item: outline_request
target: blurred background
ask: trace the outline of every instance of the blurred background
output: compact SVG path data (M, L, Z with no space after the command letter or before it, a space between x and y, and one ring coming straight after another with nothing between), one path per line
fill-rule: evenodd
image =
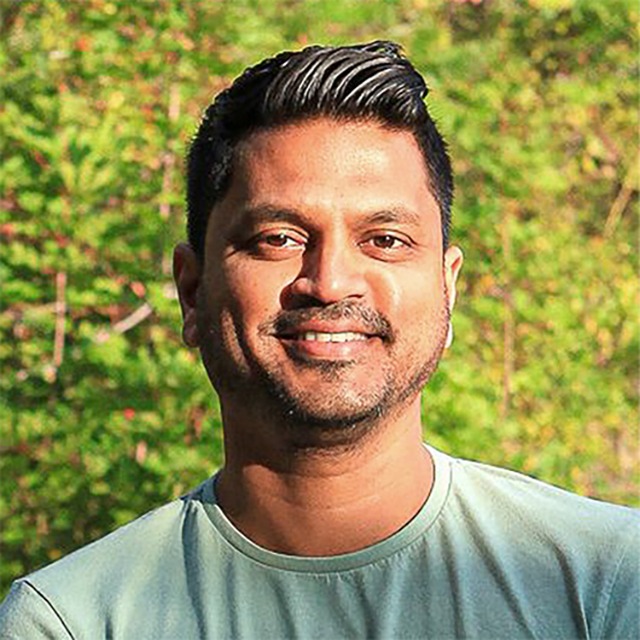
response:
M453 239L466 253L454 322L456 341L424 395L425 439L449 453L511 467L587 496L639 505L638 360L638 4L632 0L366 0L246 0L222 1L138 0L32 1L0 0L0 598L14 579L184 493L222 464L219 408L195 353L181 346L179 311L171 278L171 247L184 237L183 156L203 109L244 67L282 50L318 43L342 44L383 38L397 40L430 83L429 107L450 145L457 181Z

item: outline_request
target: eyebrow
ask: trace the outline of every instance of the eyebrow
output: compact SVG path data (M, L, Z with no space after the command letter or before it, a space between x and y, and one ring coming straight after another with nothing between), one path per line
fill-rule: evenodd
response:
M237 229L248 224L253 225L257 225L262 223L281 222L286 222L299 223L305 219L305 216L293 209L265 204L247 208L241 211L233 227Z
M424 222L424 215L402 206L397 206L375 212L365 217L361 222L366 225L371 224L400 224L414 226L418 226Z
M236 236L244 229L268 223L288 223L298 225L313 224L313 217L302 213L295 209L266 204L246 208L241 211L231 226L229 236ZM373 225L397 224L417 227L424 223L424 215L411 209L401 206L395 206L363 215L356 223L358 227L367 227Z

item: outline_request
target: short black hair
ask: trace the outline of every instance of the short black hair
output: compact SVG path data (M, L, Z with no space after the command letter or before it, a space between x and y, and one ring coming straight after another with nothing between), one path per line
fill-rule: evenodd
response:
M283 52L247 69L208 106L187 154L187 226L189 243L202 261L208 219L214 205L223 198L230 183L234 151L239 142L257 131L319 117L348 121L372 120L388 128L412 132L423 155L432 192L440 208L444 249L448 246L453 194L453 176L446 145L424 103L428 90L425 80L402 53L398 44L386 41L375 41L370 43L347 46L311 46L296 52Z

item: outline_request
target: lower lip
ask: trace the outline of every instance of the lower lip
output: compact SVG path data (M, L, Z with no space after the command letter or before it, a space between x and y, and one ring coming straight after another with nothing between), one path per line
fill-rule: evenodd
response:
M294 354L308 358L312 358L330 360L351 360L361 355L371 348L372 344L378 338L370 337L364 340L357 340L342 342L324 342L312 340L292 339L280 339L285 348Z

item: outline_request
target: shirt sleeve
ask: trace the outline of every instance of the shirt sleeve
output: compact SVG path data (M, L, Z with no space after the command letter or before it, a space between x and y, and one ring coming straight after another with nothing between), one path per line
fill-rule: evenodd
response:
M73 636L69 631L55 610L45 597L26 581L19 581L14 583L6 599L0 606L0 640L73 640Z
M630 539L630 544L628 543L619 563L609 597L602 632L597 636L608 640L619 639L637 640L640 636L640 519L633 523Z

